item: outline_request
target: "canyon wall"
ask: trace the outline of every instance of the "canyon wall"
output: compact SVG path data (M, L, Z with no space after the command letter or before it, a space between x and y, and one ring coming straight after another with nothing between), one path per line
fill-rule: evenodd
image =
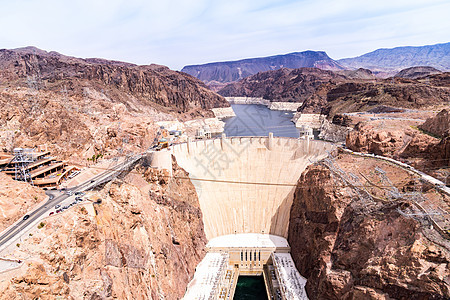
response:
M251 97L226 97L226 100L231 104L252 104L263 105L267 106L270 110L291 111L297 111L298 107L301 106L301 103L295 102L272 102L269 100L264 99L260 97L255 98ZM218 109L213 109L213 111L214 111Z
M42 228L34 230L29 236L23 238L9 257L25 260L19 269L3 273L0 285L1 298L52 299L60 297L66 299L179 299L184 295L187 284L192 278L196 265L203 259L206 240L203 229L202 215L193 185L186 179L174 179L168 180L166 172L139 166L129 174L108 184L103 188L90 194L90 198L101 199L101 204L93 204L88 201L46 219ZM186 178L186 172L174 164L173 173L176 177Z
M374 202L360 199L349 185L342 182L339 176L323 165L310 165L302 175L298 183L291 210L288 240L290 244L293 258L300 273L308 279L307 290L309 299L450 299L450 242L442 237L426 223L415 218L402 216L398 210L410 208L412 204L405 200L389 201L387 191L365 184L370 193L378 200ZM341 155L335 159L334 164L339 166L345 172L353 172L363 183L367 177L374 185L387 185L379 181L373 169L377 166L383 169L394 184L404 192L414 189L414 176L392 165L373 159ZM426 197L430 199L442 197L433 205L445 205L450 199L437 195L431 189Z
M199 80L184 73L171 70L167 67L153 64L140 66L129 63L99 59L85 59L67 56L54 52L48 52L32 47L8 50L4 49L0 50L0 83L12 86L18 84L24 86L31 84L30 79L35 80L36 88L48 90L60 90L65 87L68 95L77 94L82 95L82 88L88 86L94 86L99 90L109 93L115 100L125 103L132 97L143 105L149 105L156 104L158 108L177 113L188 113L201 112L216 107L229 107L228 103L222 97L211 91Z
M48 144L50 152L61 158L70 158L78 162L86 163L86 159L96 154L122 155L123 151L138 152L145 150L152 144L158 127L154 122L177 119L182 121L205 117L214 117L211 108L226 108L231 107L224 98L208 89L201 81L184 73L171 70L167 67L156 65L141 66L128 63L98 59L85 59L66 56L55 52L48 52L31 47L0 51L0 151L10 151L15 147L34 147L41 144Z

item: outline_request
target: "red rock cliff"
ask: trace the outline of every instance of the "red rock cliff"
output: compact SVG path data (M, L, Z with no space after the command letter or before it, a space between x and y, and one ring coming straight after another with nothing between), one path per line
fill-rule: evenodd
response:
M396 209L410 205L402 201L381 203L368 207L346 186L326 167L312 164L302 175L299 181L291 211L288 239L292 249L292 255L300 273L308 279L307 290L309 299L450 299L450 244L434 231L426 228L415 219L403 217ZM373 175L373 168L377 165L383 167L395 185L413 180L407 173L392 166L371 160L346 156L336 161L343 169L359 175L360 171L368 177ZM384 198L383 193L372 191L377 197Z

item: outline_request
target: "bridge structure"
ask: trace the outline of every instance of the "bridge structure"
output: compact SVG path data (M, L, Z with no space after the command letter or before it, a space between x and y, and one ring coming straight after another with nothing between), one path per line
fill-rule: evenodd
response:
M223 137L214 139L191 141L173 146L171 150L160 151L153 154L151 166L170 169L173 155L179 165L187 171L197 193L203 218L205 233L208 240L206 256L199 265L185 295L185 299L233 299L236 283L240 275L263 275L269 297L275 299L308 299L304 287L307 281L298 273L291 256L287 238L290 210L299 177L308 165L327 156L329 151L333 149L333 144L314 140L278 137L270 135L265 137Z

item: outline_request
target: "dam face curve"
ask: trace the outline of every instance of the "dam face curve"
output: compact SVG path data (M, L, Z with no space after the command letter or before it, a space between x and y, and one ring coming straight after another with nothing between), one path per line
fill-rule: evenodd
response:
M239 233L264 233L283 237L287 237L290 209L292 202L296 184L301 174L312 161L318 160L327 156L327 150L331 150L333 145L327 142L311 140L300 140L295 138L273 137L235 137L189 142L173 146L173 153L179 165L187 171L197 192L201 208L206 236L208 240L220 236Z

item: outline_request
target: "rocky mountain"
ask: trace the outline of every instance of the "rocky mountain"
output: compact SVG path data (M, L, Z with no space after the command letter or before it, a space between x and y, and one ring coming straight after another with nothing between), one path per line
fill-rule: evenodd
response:
M194 187L189 180L168 179L168 172L153 170L144 162L128 173L86 194L84 203L62 213L49 216L16 244L8 255L26 262L2 277L0 285L0 298L90 299L181 299L199 261L203 258L206 241L200 208ZM223 97L207 89L203 83L187 74L173 71L158 65L142 66L100 59L81 59L28 47L14 50L0 50L0 151L9 151L15 147L31 148L45 143L53 155L81 167L95 154L102 154L103 160L145 151L153 142L158 127L155 121L179 119L183 120L212 115L210 108L229 106ZM0 179L0 201L3 229L22 217L45 198L44 192L23 182L18 182L2 175ZM188 174L173 162L173 175L187 179Z
M1 299L60 299L181 299L185 292L188 283L192 278L196 267L205 254L206 237L203 228L202 216L194 186L189 180L168 179L168 173L139 165L134 170L122 178L117 179L94 192L90 192L86 197L102 200L100 204L87 201L70 209L61 214L56 214L45 219L39 229L34 228L33 233L23 237L9 256L27 260L19 268L2 275L0 286ZM173 176L186 177L187 173L173 162Z
M327 70L323 70L316 68L307 68L291 69L283 68L278 70L262 72L256 74L245 78L237 82L229 84L218 92L220 95L227 97L237 96L254 97L261 97L265 99L275 101L298 102L302 102L314 93L320 85L331 82L335 83L344 81L345 77Z
M332 116L338 113L344 113L369 110L379 106L387 106L409 108L419 108L447 103L450 96L450 73L439 73L425 76L415 79L397 77L386 79L375 79L372 72L366 69L335 71L323 70L316 68L283 69L261 72L234 83L230 83L217 93L227 97L261 97L265 99L275 101L304 102L298 111L305 113L320 113Z
M173 71L166 67L158 65L139 66L127 63L97 59L84 59L65 56L55 52L48 52L31 47L8 50L0 50L0 84L7 86L15 82L34 77L39 80L43 88L54 88L55 84L60 89L62 81L66 85L74 85L71 90L75 89L86 81L94 82L102 87L102 89L124 94L130 94L144 104L151 105L155 104L164 107L169 111L180 113L186 113L197 110L205 110L215 107L226 107L228 103L224 99L209 90L198 80L181 72Z
M122 151L139 151L150 146L156 132L156 121L178 119L182 120L214 116L210 108L230 106L224 98L208 89L201 81L187 74L170 70L166 67L157 65L139 66L127 63L97 59L82 59L28 47L14 50L0 50L0 127L0 146L2 151L10 151L14 146L25 147L34 147L40 144L48 144L51 151L62 158L70 156L76 160L84 160L96 153L113 154Z
M376 77L374 73L370 70L362 68L360 68L356 70L346 70L336 71L336 73L343 75L348 78L351 79L360 79L371 80L376 79Z
M450 73L442 73L423 77L419 79L412 79L394 78L382 80L372 81L349 80L342 83L327 83L320 86L313 95L307 98L299 109L300 112L307 113L321 113L333 117L335 114L370 110L378 106L387 106L418 109L438 105L447 104L450 96Z
M432 67L424 66L416 66L418 67L413 67L401 70L401 71L393 77L397 77L415 79L429 75L438 74L442 72Z
M400 186L400 193L406 193L412 190L418 179L406 171L378 160L339 154L332 163L343 171L337 172L323 164L312 165L307 168L299 180L291 209L288 240L291 247L292 256L300 273L308 279L306 286L309 299L442 299L450 299L450 291L448 279L450 275L450 243L428 225L424 218L405 217L399 212L420 213L407 198L393 200L386 189L376 187L383 184L378 173L373 171L375 167L381 168L396 187ZM350 173L363 183L371 201L359 196L352 187L344 182L341 175ZM425 200L421 205L432 205L435 191L428 188L429 192L424 193ZM449 196L443 196L447 202Z
M399 71L406 68L417 66L429 66L444 71L450 71L450 42L448 43L414 47L410 46L404 47L398 47L390 49L379 49L369 53L356 57L337 60L338 63L348 68L366 68L375 71Z
M291 68L314 67L326 70L339 70L344 69L342 66L328 56L325 52L319 51L306 51L302 52L296 52L283 55L279 55L266 57L245 59L236 61L217 62L200 65L194 65L186 66L181 70L199 79L208 84L214 85L218 83L227 83L236 81L257 73L270 70L275 70L283 68Z

